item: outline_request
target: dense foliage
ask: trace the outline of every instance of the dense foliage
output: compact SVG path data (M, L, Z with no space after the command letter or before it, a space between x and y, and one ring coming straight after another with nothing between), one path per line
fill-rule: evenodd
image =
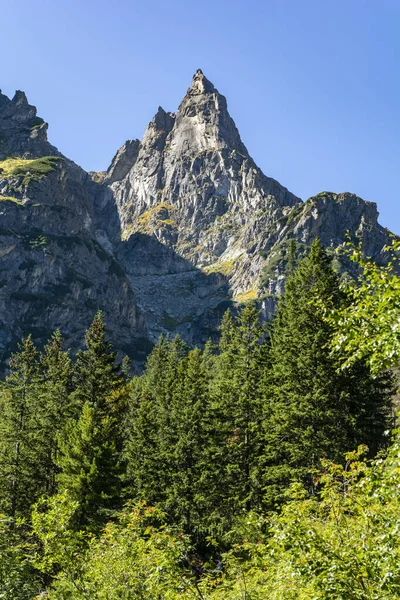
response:
M333 348L343 359L343 367L346 368L361 358L365 358L374 373L379 373L384 367L388 368L398 364L400 357L400 279L398 275L398 261L400 253L400 241L394 239L391 247L387 248L391 259L386 267L380 267L362 256L361 249L354 250L351 254L351 259L363 268L357 280L348 280L344 286L349 302L342 310L329 313L329 321L334 324L336 333L333 342Z
M289 261L286 287L273 324L263 324L254 303L246 304L235 316L228 312L224 317L218 346L208 343L204 349L189 349L181 339L159 338L142 375L130 378L108 340L101 313L97 314L85 337L86 346L73 360L64 349L60 332L55 333L41 352L28 337L11 360L10 373L0 388L0 598L21 599L203 599L393 599L400 595L399 544L400 445L396 437L389 449L392 412L393 377L384 369L397 365L399 350L396 330L400 314L397 303L398 279L394 272L365 263L359 286L340 283L323 248L316 242L297 266ZM390 309L370 315L384 295Z

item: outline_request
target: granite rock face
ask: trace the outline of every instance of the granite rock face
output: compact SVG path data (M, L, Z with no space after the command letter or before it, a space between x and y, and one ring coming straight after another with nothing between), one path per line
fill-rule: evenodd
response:
M333 254L339 270L349 269L337 251L345 244L347 231L354 240L363 240L365 253L380 263L388 260L383 247L390 242L389 232L378 224L376 205L349 193L337 194L324 192L304 202L273 179L263 174L250 156L227 109L226 100L199 69L175 114L159 108L141 140L128 140L116 154L107 172L86 173L47 141L47 124L38 116L21 91L11 100L0 94L0 360L3 366L18 339L30 332L40 344L58 326L74 351L82 341L83 333L98 308L102 309L117 349L140 361L160 333L180 334L193 345L215 335L223 312L249 299L258 300L267 319L275 309L277 296L282 292L287 251L291 240L295 238L300 253L318 236Z
M120 349L140 358L140 351L148 346L147 335L144 319L137 306L135 295L123 269L116 259L97 241L94 220L94 198L96 186L85 171L61 155L47 140L47 125L36 116L36 109L29 105L24 94L18 91L12 101L0 95L0 362L2 368L21 337L31 333L38 344L43 344L54 329L60 328L65 336L68 346L75 350L82 344L83 334L98 309L103 310L111 334Z
M193 323L207 323L204 314L226 304L232 297L256 287L261 267L254 259L254 245L264 238L264 231L283 215L283 211L302 201L274 180L264 175L251 158L227 109L226 100L198 70L176 114L166 112L160 107L147 128L142 141L127 142L114 159L104 179L106 190L98 201L100 210L109 207L108 234L113 240L116 253L127 270L141 306L147 316L153 339L162 331L178 332L194 342L205 339L210 333L208 325L199 330ZM130 154L131 168L118 180L114 173L127 171L127 147L135 147L135 152ZM158 285L164 307L160 311L158 295L153 291ZM119 232L111 215L116 208L119 219ZM152 251L148 253L149 237L154 241Z
M165 331L178 332L192 341L201 341L213 332L207 317L227 303L259 298L272 311L276 303L273 297L282 291L285 250L291 238L296 238L301 249L317 236L333 251L345 242L347 229L354 236L362 233L368 254L378 260L389 234L377 224L376 206L350 194L323 194L304 203L276 181L264 175L251 158L228 111L226 101L199 69L175 115L160 108L147 128L142 141L128 141L116 155L103 181L107 189L99 196L98 205L108 216L108 237L112 239L116 254L126 269L148 322L152 338Z
M282 293L284 285L284 269L290 241L294 239L301 255L317 236L332 255L336 269L342 273L346 271L355 274L355 267L344 255L341 251L349 239L356 244L361 242L364 254L370 257L378 264L386 265L390 257L384 248L391 243L391 232L378 223L378 213L376 204L362 199L354 194L348 193L337 194L329 192L322 192L290 210L276 223L275 234L260 251L264 259L263 269L259 286L264 305L269 307L269 313L276 302L275 297Z

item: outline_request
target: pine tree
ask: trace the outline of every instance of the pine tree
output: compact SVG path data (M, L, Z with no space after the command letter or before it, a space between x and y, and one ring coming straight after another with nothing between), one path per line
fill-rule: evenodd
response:
M77 353L74 379L75 397L82 405L86 402L100 410L104 410L107 415L111 407L107 406L112 391L119 388L123 383L123 377L121 373L121 365L116 363L117 352L113 350L112 343L106 339L106 330L101 311L99 311L96 315L85 336L86 348Z
M205 359L202 350L194 349L179 364L176 387L171 408L170 426L175 440L172 459L172 479L165 503L165 509L175 523L180 524L185 532L190 533L198 543L208 532L208 526L213 516L213 475L214 470L213 441L213 424L210 410L209 377L206 371L208 354Z
M58 438L68 419L76 416L76 409L71 398L71 386L72 362L67 352L63 351L63 343L61 334L58 329L52 336L40 357L40 378L36 387L37 409L37 418L40 431L43 454L43 462L41 466L45 483L43 494L53 495L56 491L56 483L57 463L59 452L59 445Z
M76 388L74 392L75 399L80 402L82 407L77 421L70 421L60 439L60 447L61 453L58 459L60 489L69 491L71 499L79 503L77 527L87 526L94 528L103 522L107 514L120 506L120 487L122 442L121 425L124 416L125 404L123 389L125 383L116 360L116 354L106 336L106 332L101 313L98 312L86 334L86 349L78 353L75 375Z
M40 470L42 459L41 436L37 423L37 406L35 392L39 375L38 352L30 336L19 345L18 352L13 355L10 364L10 374L2 386L0 400L1 404L0 413L0 495L1 509L12 517L27 515L31 505L38 497L44 486Z
M164 504L170 487L173 469L173 455L176 438L171 425L171 415L173 398L178 381L178 366L188 350L178 335L172 342L162 335L149 356L144 374L132 381L128 415L125 428L125 458L127 466L127 492L131 497L144 499L151 504Z
M61 454L58 461L60 472L58 479L61 491L67 490L71 500L79 503L75 525L78 530L84 527L94 530L101 526L110 514L120 507L119 497L120 489L120 458L116 446L116 423L112 416L107 417L88 401L84 403L78 422L70 421L67 425L64 435L60 439L60 448Z
M216 377L212 385L214 401L214 413L217 424L218 445L221 454L218 459L220 486L223 495L220 500L228 522L245 509L259 508L261 500L261 486L259 457L262 452L263 437L262 430L263 407L260 386L262 374L267 365L268 347L265 330L260 322L260 313L253 304L249 303L242 308L235 323L229 313L224 316L221 330L220 355L216 362Z
M337 306L345 300L339 290L338 279L331 266L330 258L317 240L312 246L308 256L301 260L297 268L287 279L285 291L278 304L277 314L272 329L271 354L271 371L266 377L264 394L269 413L265 420L266 450L265 489L267 502L271 505L281 497L284 487L294 478L301 477L313 492L312 468L318 466L320 458L327 457L337 460L359 443L372 443L374 449L382 440L383 431L387 425L388 390L387 379L373 380L368 370L361 364L351 372L338 372L338 365L331 355L329 345L331 329L323 317L323 306Z

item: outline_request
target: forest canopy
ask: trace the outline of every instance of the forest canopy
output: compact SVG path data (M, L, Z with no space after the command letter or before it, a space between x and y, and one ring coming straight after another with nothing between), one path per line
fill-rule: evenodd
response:
M399 527L400 447L393 414L394 373L400 358L400 281L393 263L383 269L363 259L357 249L351 252L360 272L356 281L340 281L329 255L317 240L304 258L289 261L286 283L273 323L264 323L254 301L224 315L219 342L191 350L179 337L158 339L142 374L133 376L127 359L119 360L108 339L102 313L97 314L85 335L85 348L74 357L65 349L61 333L56 331L42 350L29 337L23 340L11 361L9 374L0 386L0 598L20 600L37 598L62 599L264 599L393 599L400 596ZM395 259L400 245L395 242L391 250Z

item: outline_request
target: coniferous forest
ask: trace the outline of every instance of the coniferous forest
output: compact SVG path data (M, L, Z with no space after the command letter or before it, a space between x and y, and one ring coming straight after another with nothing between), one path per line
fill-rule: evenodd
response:
M396 368L400 358L400 281L393 266L400 248L395 241L392 246L393 262L381 268L363 259L360 249L349 250L359 276L340 280L325 249L316 240L306 256L296 259L296 249L292 246L287 266L286 285L273 322L264 322L255 303L249 302L235 313L225 312L217 345L209 341L204 348L190 348L179 338L160 337L139 376L126 358L119 360L109 340L101 312L97 313L85 336L85 347L74 356L66 350L61 331L55 331L44 348L37 348L30 337L21 341L0 391L0 598L20 600L44 599L103 600L158 599L299 600L389 600L400 597L400 446L395 427Z

